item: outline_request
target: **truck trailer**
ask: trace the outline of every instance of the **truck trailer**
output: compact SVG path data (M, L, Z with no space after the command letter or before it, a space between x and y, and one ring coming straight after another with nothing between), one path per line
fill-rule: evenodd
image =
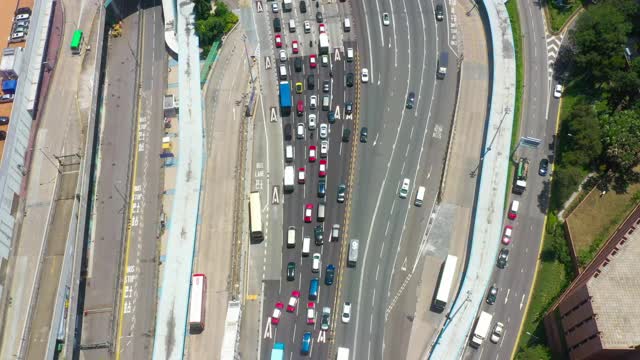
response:
M337 355L336 360L349 360L349 352L350 352L349 348L342 347L338 347L337 351Z
M292 101L291 90L290 85L288 81L281 81L279 86L280 92L279 96L280 100L280 105L282 113L287 115L290 111L292 106Z
M471 341L471 346L477 348L481 346L483 342L486 338L490 328L492 320L492 315L486 312L482 311L478 319Z
M319 51L320 55L329 54L330 48L329 39L327 34L325 33L320 33L319 38Z
M289 193L293 191L294 189L295 171L293 166L287 166L285 167L284 176L284 191Z
M271 356L271 360L284 360L284 357L285 347L284 343L275 343L272 349Z

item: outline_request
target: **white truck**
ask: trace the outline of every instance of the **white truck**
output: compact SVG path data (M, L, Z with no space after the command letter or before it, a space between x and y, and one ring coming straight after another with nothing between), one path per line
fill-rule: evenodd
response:
M325 33L320 33L319 36L319 51L320 55L329 54L330 48L328 35Z
M482 311L478 319L471 341L470 345L475 348L481 347L482 343L486 338L490 328L492 320L492 315L486 312Z
M286 166L284 172L284 191L287 192L292 192L294 189L295 171L293 166Z
M349 360L349 352L350 352L349 348L339 347L338 347L336 360Z
M283 11L287 11L287 12L292 10L292 0L283 0Z

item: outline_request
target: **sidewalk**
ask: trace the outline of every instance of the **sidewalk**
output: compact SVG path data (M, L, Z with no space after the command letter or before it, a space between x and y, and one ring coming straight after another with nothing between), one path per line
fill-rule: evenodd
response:
M473 6L469 0L457 1L453 11L457 16L458 34L464 45L459 94L454 125L452 131L452 141L449 155L440 215L451 213L456 227L451 233L451 237L449 253L458 256L458 275L463 267L470 224L475 198L476 178L469 175L478 165L478 156L482 147L482 137L477 135L484 131L484 121L479 120L487 118L489 87L489 73L488 42L483 23L477 8L466 15ZM434 269L425 266L422 272L418 294L415 317L413 322L407 359L425 359L438 329L442 326L444 316L429 311L438 275L433 276ZM424 260L425 264L440 264L444 259L431 253ZM459 284L459 277L454 283Z

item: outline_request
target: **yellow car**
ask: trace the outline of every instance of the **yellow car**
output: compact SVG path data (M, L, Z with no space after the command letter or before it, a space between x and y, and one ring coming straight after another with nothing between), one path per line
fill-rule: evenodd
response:
M301 82L297 82L295 85L296 92L297 94L301 94L303 91L303 83Z

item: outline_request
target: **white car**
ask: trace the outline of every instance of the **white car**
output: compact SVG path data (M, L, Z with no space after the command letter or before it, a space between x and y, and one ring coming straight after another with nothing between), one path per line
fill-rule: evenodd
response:
M313 273L317 273L320 271L321 263L321 254L317 253L314 253L312 257L312 271Z
M316 129L316 115L314 114L309 114L308 119L308 128L309 130L313 130Z
M558 83L555 87L554 92L554 98L559 99L561 97L563 90L563 86L559 84Z
M309 21L304 21L304 32L306 33L310 33L311 31L311 29Z
M361 81L364 83L368 83L369 81L369 73L367 68L363 68L361 72Z
M402 185L399 192L399 197L403 199L406 198L407 198L409 190L410 182L411 181L407 178L406 177L403 181Z
M383 25L388 26L390 25L390 17L388 13L383 13L382 18Z
M349 302L345 302L343 305L342 318L342 322L346 324L347 322L348 324L350 320L351 308L351 303Z
M277 2L273 2L272 5L272 12L274 13L278 13L279 11L278 3Z
M281 49L279 52L279 55L280 61L284 61L283 62L287 60L287 55L286 51Z
M493 331L490 338L491 342L497 344L502 336L504 331L504 327L503 323L499 322L497 322Z
M328 125L323 123L324 124L320 124L320 126L319 135L320 139L326 139L328 135Z
M315 110L317 107L317 97L316 95L312 95L311 97L310 95L310 110Z
M298 123L297 126L296 137L299 139L304 139L305 137L304 124L302 123Z
M22 20L26 20L30 18L30 14L24 13L25 14L20 14L15 17L15 20L18 21Z
M329 142L325 140L321 142L320 149L320 157L325 158L326 158L328 154L328 150Z

